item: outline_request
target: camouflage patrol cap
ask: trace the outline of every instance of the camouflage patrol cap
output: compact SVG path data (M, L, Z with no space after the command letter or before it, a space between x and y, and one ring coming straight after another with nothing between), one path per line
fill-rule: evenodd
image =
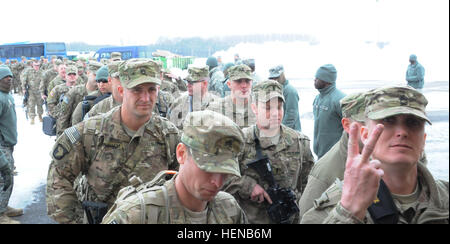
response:
M202 170L213 173L231 174L240 177L240 172L238 159L238 155L241 151L244 145L243 132L231 119L219 113L208 110L198 111L188 113L183 123L183 133L181 138L181 142L188 146L196 164Z
M56 58L55 63L57 66L63 64L63 61L59 59L57 59Z
M425 109L428 102L424 95L413 88L408 86L391 86L376 89L369 95L366 98L366 106L365 113L368 118L372 120L377 120L396 115L403 114L410 114L426 120L430 124L432 123L426 115Z
M76 66L74 65L71 65L67 66L66 70L66 74L72 74L70 73L78 74L78 70Z
M115 78L119 77L118 66L119 68L119 65L124 61L112 61L107 64L109 76L113 78Z
M209 79L209 67L207 66L203 67L189 67L188 70L189 75L185 78L190 82L197 82L207 80Z
M120 61L122 56L123 55L119 52L112 52L110 56L112 61Z
M88 65L87 66L90 71L95 73L99 69L104 65L99 62L94 61L90 61Z
M340 100L340 104L342 112L343 117L352 119L359 122L365 122L365 103L366 93L364 92L359 92L357 93L353 93L346 96Z
M157 62L150 59L130 59L120 64L119 65L118 70L120 79L123 86L129 89L141 84L146 83L153 83L161 86L160 73L160 67Z
M284 71L284 67L282 65L278 65L278 66L273 67L270 69L269 70L269 79L276 78L278 78Z
M231 81L242 79L246 79L253 80L251 68L244 64L239 64L241 65L236 65L229 68L228 71L229 76Z
M283 94L283 89L282 85L278 82L273 80L265 80L267 81L258 82L252 89L252 95L254 99L254 101L262 102L266 102L271 100L273 98L277 98L275 97L281 98L285 103L285 100Z

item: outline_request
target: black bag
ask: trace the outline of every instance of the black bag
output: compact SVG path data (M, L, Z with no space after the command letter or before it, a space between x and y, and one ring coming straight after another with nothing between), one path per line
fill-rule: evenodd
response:
M43 130L44 134L45 134L49 136L55 136L56 134L56 119L50 116L44 116L43 119Z

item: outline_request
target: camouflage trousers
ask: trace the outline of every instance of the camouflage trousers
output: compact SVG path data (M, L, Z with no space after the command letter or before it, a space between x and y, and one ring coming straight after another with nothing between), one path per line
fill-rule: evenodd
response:
M33 119L34 118L36 117L36 107L37 109L37 115L42 116L43 112L43 106L42 108L43 102L43 101L39 92L35 93L37 92L30 91L29 98L27 106L28 106L28 116Z
M14 180L12 180L11 186L4 191L3 192L4 182L3 177L0 176L0 214L6 211L7 209L8 204L13 188ZM13 148L14 147L7 147L0 145L0 149L6 158L9 164L11 170L11 174L13 174L14 169Z

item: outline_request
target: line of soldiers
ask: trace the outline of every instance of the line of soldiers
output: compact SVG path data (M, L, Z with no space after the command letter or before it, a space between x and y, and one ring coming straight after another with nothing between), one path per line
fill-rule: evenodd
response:
M185 92L173 100L173 91L163 93L164 74L161 64L150 59L132 59L124 61L114 61L96 70L96 82L102 77L101 69L107 69L107 80L111 83L112 95L92 107L83 120L63 129L51 152L52 160L49 170L47 185L47 202L48 214L59 223L310 223L385 223L386 219L394 223L448 222L448 182L435 181L427 169L423 150L425 138L424 123L429 121L425 114L426 98L411 87L386 87L344 97L340 103L344 118L342 122L345 131L340 141L316 163L310 149L310 139L302 133L283 124L285 96L282 83L275 80L261 81L253 85L252 69L243 63L228 68L230 95L221 98L209 93L210 67L189 67ZM388 189L388 194L382 195L378 189ZM408 182L399 186L395 182ZM386 207L386 202L395 208ZM401 170L404 174L393 174Z
M49 169L46 194L48 214L59 223L329 223L388 223L397 223L448 222L448 182L434 181L426 167L426 159L423 150L425 136L420 140L410 134L422 134L425 121L429 121L425 114L426 98L411 87L385 87L358 94L351 94L340 100L343 132L341 139L315 163L310 148L310 139L301 132L284 124L286 97L286 80L282 79L283 67L271 68L271 79L253 83L254 71L246 64L230 65L226 70L229 95L221 98L210 93L211 67L189 67L186 82L163 71L161 63L148 59L120 60L119 54L114 54L106 66L90 60L87 66L87 81L75 87L78 72L73 66L65 67L65 83L55 86L46 101L56 105L48 112L57 118L57 140L51 152L52 161ZM399 176L391 173L400 169L408 169L403 176L408 178L407 192L395 185ZM326 66L318 69L316 78L328 82L330 72ZM375 142L381 138L394 148L382 148ZM393 135L395 143L380 135L383 129Z

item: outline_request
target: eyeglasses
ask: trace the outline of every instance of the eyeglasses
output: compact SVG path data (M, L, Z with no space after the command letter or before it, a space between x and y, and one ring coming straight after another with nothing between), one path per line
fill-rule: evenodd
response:
M108 80L106 79L100 79L95 81L98 83L108 83Z
M78 74L73 73L70 73L66 75L72 76L76 76Z

